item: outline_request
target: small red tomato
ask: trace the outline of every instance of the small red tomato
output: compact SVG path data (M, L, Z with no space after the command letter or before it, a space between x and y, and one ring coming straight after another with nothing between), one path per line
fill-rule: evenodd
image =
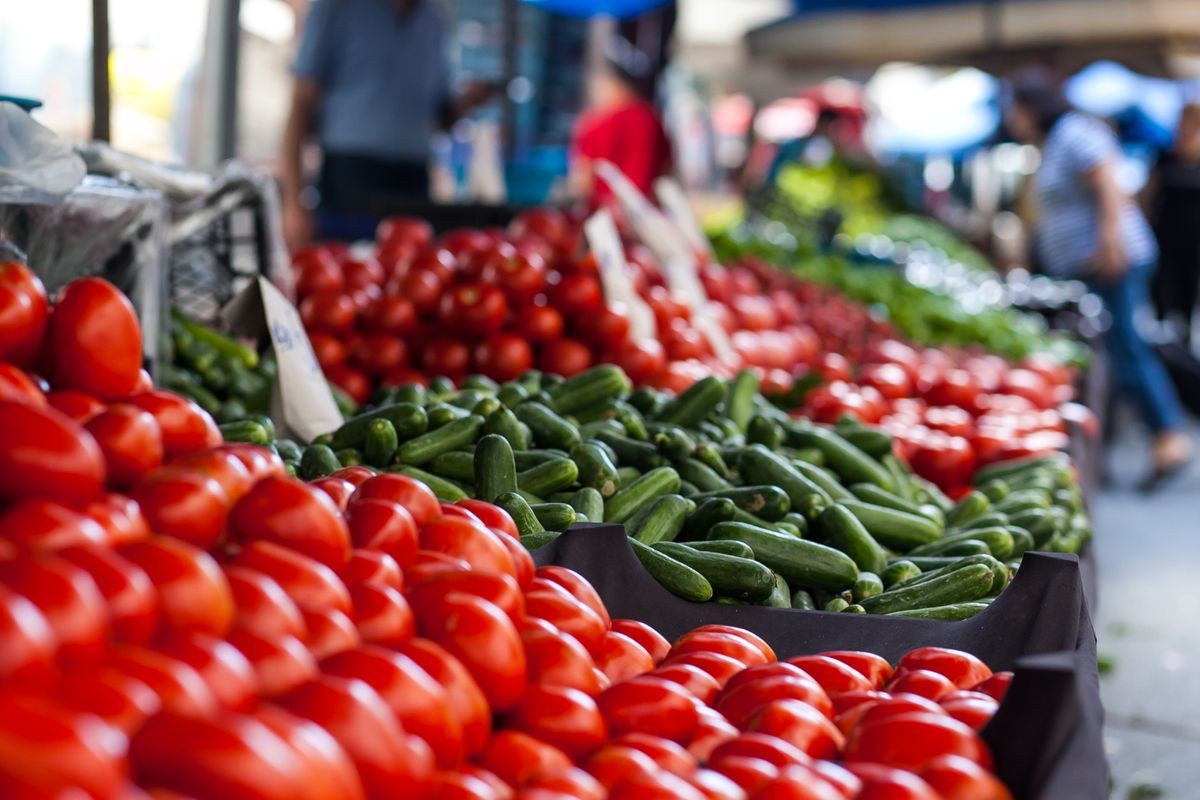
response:
M893 694L904 693L915 694L936 701L954 691L957 687L950 680L941 674L928 669L910 669L898 671L888 686L888 691Z
M94 663L102 657L108 647L110 621L104 597L88 572L63 559L37 557L0 563L0 581L9 589L23 596L36 606L44 617L58 643L58 657L69 662Z
M338 575L348 587L363 583L371 582L402 591L404 583L403 574L399 565L393 557L379 550L358 548L351 551L350 559Z
M418 548L417 526L412 515L399 503L388 500L367 498L355 501L347 506L345 516L352 545L356 547L376 549L391 556L403 567L414 562Z
M285 474L284 466L281 458L276 453L255 445L240 443L227 443L214 448L215 451L232 455L244 466L251 478L251 483L268 476L276 476ZM225 479L221 479L223 485L229 484Z
M737 634L721 630L696 630L683 635L672 647L669 657L691 652L704 651L712 651L731 656L746 666L753 666L767 663L769 659L758 645Z
M93 519L66 506L49 500L29 499L13 503L0 513L0 541L7 547L16 546L38 552L51 552L75 545L96 544L109 545L107 531Z
M606 628L611 626L611 620L604 604L592 585L582 576L573 570L561 566L549 565L538 568L536 572L537 577L545 579L557 584L567 590L571 595L594 611L602 620Z
M458 378L466 374L470 368L471 354L470 349L467 344L456 339L446 338L437 338L425 344L421 356L421 365L430 374L447 376L453 379Z
M513 787L521 786L537 775L567 769L572 766L569 757L561 750L520 731L505 730L498 732L491 737L479 759L479 763Z
M222 707L236 711L247 711L258 703L257 677L252 665L240 651L226 641L205 634L191 633L170 636L156 648L161 652L179 660L195 669L212 691L215 698Z
M288 635L303 639L308 635L299 609L277 581L262 572L244 567L228 565L224 570L236 607L236 627L266 636L277 635Z
M834 723L806 702L795 700L775 700L763 705L751 718L746 729L775 736L787 742L813 758L833 759L839 755L844 744L843 736Z
M600 695L598 703L610 731L615 734L640 732L658 736L678 742L687 742L695 731L699 721L696 704L686 690L675 683L651 676L640 676L623 683L615 684Z
M479 523L460 518L444 515L421 526L419 533L420 546L424 549L448 554L465 560L477 571L498 573L514 576L515 572L513 561L506 547L500 542L498 537Z
M727 687L718 698L716 708L734 724L740 728L744 726L758 709L770 701L785 699L801 700L815 707L827 717L832 717L832 704L822 688L808 676L803 678L779 676L772 676L746 682L731 689Z
M619 347L614 360L626 373L636 385L647 383L658 377L667 367L666 355L661 344L655 340L651 339L639 342L627 341Z
M59 551L58 556L87 572L92 578L105 600L111 620L114 637L119 642L139 645L147 643L154 634L158 623L158 598L154 585L144 570L123 558L107 546L94 544L78 544Z
M301 609L336 609L345 613L350 612L352 606L348 590L334 571L322 563L284 546L266 541L254 541L245 546L233 561L235 565L257 570L274 579Z
M19 365L28 365L37 354L45 332L48 314L48 307L45 289L38 277L25 265L12 261L0 262L0 360L13 362Z
M57 700L75 711L94 714L126 735L131 736L141 729L147 719L161 709L161 702L157 694L143 682L116 671L84 667L71 670L64 674L55 686L54 693Z
M562 770L555 770L535 775L523 785L522 790L530 799L557 800L561 798L572 798L576 800L606 800L606 791L602 784L588 773L577 767L573 767ZM544 792L545 794L530 795L534 792Z
M514 331L532 342L543 344L557 340L561 337L564 329L564 319L557 309L547 306L528 305L518 309L514 314Z
M663 666L679 663L689 664L697 667L711 676L723 687L736 675L748 670L741 662L727 655L715 652L692 652L668 658L659 663Z
M563 277L557 285L552 288L550 293L555 307L567 315L582 314L597 311L603 307L604 300L601 287L597 278L589 274L575 273Z
M369 378L364 372L343 365L326 370L326 377L328 381L336 386L346 394L356 405L363 405L369 400L371 389L371 383Z
M707 706L699 709L699 722L696 730L687 747L690 754L700 762L707 763L714 749L722 743L737 736L740 732L718 712Z
M357 314L357 309L352 298L338 289L337 291L322 291L309 295L301 301L299 311L303 322L307 330L336 334L350 330L354 325Z
M305 644L314 657L319 660L362 645L362 638L349 615L336 609L303 609L302 614L308 634Z
M329 497L340 511L345 512L348 502L356 487L348 481L331 476L327 476L309 482L313 487L319 489Z
M329 334L317 331L311 331L308 336L315 356L322 369L326 371L340 367L346 363L347 351L342 341Z
M893 669L887 660L875 654L861 651L823 651L821 655L834 659L850 666L866 678L876 688L882 686L893 675Z
M694 665L683 663L677 663L655 668L650 674L677 683L686 689L706 705L711 703L721 688L715 678Z
M255 483L257 479L246 465L246 461L233 452L223 449L213 448L194 452L173 460L170 465L172 470L183 471L214 480L221 488L229 503L235 502L243 497Z
M206 411L193 402L177 394L162 390L154 390L132 396L126 401L154 415L160 427L165 455L168 459L204 448L221 444L221 435L214 420Z
M624 634L640 644L651 656L655 663L659 664L666 659L670 649L670 643L660 634L648 625L637 620L623 619L611 620L611 627L613 631Z
M362 466L347 466L335 471L329 476L348 481L356 488L364 482L377 474L373 468Z
M571 377L587 369L592 363L592 355L586 346L575 340L563 338L544 344L541 348L538 360L538 367L547 372L565 377Z
M529 687L518 705L508 716L509 726L556 746L574 759L584 758L604 743L607 737L605 722L595 701L587 694L577 689L543 684Z
M904 656L897 665L897 671L914 670L928 670L941 674L952 682L957 688L964 689L973 688L992 675L992 671L977 657L967 652L939 647L925 647L911 651Z
M464 665L478 684L494 710L506 711L516 706L524 692L527 676L527 664L519 636L509 617L496 605L485 600L460 593L451 593L441 603L443 614L435 619L421 619L422 632L426 637L443 646Z
M466 755L472 756L480 752L486 743L492 724L491 713L484 694L472 676L459 660L439 645L427 639L417 638L409 642L402 651L446 690L448 708L461 727Z
M97 398L89 394L71 390L57 390L49 392L46 396L49 405L79 424L84 424L91 418L105 410L107 406Z
M417 313L413 303L405 297L390 295L385 295L374 302L363 315L363 325L366 330L371 332L389 334L396 336L406 335L415 331L417 327Z
M546 270L544 260L538 255L514 251L510 254L501 254L489 259L484 268L483 279L496 284L512 303L528 303L543 290L546 280Z
M433 270L426 268L419 268L415 266L401 278L394 292L389 290L389 294L395 294L410 301L418 314L428 317L435 313L441 300L446 282Z
M526 596L526 612L529 616L546 620L563 631L573 636L591 653L595 656L599 654L602 647L606 627L602 618L586 605L576 599L563 588L551 583L548 587L528 592Z
M627 636L611 631L605 632L602 645L596 659L596 664L613 683L620 682L647 673L654 669L653 659L637 642Z
M105 478L105 467L103 453L93 437L77 424L52 408L40 408L12 401L0 401L0 473L6 477L0 485L0 498L17 500L29 497L44 497L68 502L92 500L101 493Z
M516 624L525 617L525 599L516 581L509 574L448 567L432 572L420 573L410 569L405 575L410 584L407 594L410 601L420 616L436 615L441 612L441 604L448 595L458 592L481 598L495 604Z
M746 757L760 759L780 768L795 764L807 763L810 759L802 751L780 738L762 733L746 732L717 746L711 755L707 766L721 772L723 763L728 759L736 757Z
M179 468L168 467L157 470L142 478L129 494L139 505L152 530L161 535L180 540L203 550L212 549L225 532L229 500L225 491L215 479Z
M610 741L612 745L630 747L648 755L658 767L671 773L683 777L690 775L697 768L697 760L685 749L674 741L643 733L634 732L622 735Z
M792 657L788 662L802 669L818 682L831 698L850 691L863 691L873 689L873 684L854 668L842 662L823 655Z
M531 368L533 363L533 352L528 342L519 336L506 333L493 333L475 347L473 358L476 370L500 382L513 380Z
M229 636L228 641L240 651L251 663L257 676L260 694L264 698L276 698L317 677L319 671L315 658L300 639L280 632L270 633L255 632L245 628L236 628Z
M234 506L229 515L230 534L241 542L266 541L282 544L336 569L344 565L349 558L350 534L337 508L326 494L298 480L270 476L258 482L251 491Z
M933 758L944 755L960 755L985 767L991 767L991 755L983 741L967 726L947 716L920 712L913 712L879 719L859 726L851 735L846 744L845 759L848 763L859 762L870 762L918 772L928 765Z
M440 508L436 495L425 484L404 475L386 473L371 477L362 482L351 499L350 507L361 500L374 499L388 500L399 504L409 512L417 525L421 526L441 515Z
M367 582L349 585L354 612L353 616L360 635L365 643L374 644L393 649L401 647L414 637L415 623L412 610L402 594L394 587Z
M610 789L633 777L653 775L661 770L652 758L641 750L627 745L608 744L599 750L584 764L584 768L606 789Z
M507 310L507 302L502 291L495 286L480 282L472 282L457 286L442 299L439 313L442 324L449 330L460 331L472 336L483 336L496 331L503 325Z
M262 705L251 715L283 740L303 763L305 796L325 799L366 800L361 780L352 761L334 737L322 727L313 722L271 705Z
M142 364L142 339L140 326L132 304L114 285L100 278L81 278L68 284L55 304L48 324L43 351L50 380L58 389L74 389L105 398L118 398L130 395L139 381Z
M344 279L339 261L331 249L317 245L297 250L292 257L292 263L297 275L296 290L299 296L303 297L320 290L341 290L344 285Z
M126 543L146 539L150 536L149 526L136 501L124 495L110 493L81 507L82 513L102 527L111 546L118 547Z
M729 756L722 760L718 771L730 779L745 791L749 797L757 797L760 791L767 790L770 784L778 778L780 771L773 763L762 759L748 756Z
M959 800L1011 800L1012 795L996 776L971 760L955 755L936 756L921 772L920 776L928 785L943 797Z
M158 591L162 630L196 631L220 637L225 635L232 625L235 613L232 593L222 572L211 556L183 542L167 537L156 537L130 543L119 548L119 554L145 571Z

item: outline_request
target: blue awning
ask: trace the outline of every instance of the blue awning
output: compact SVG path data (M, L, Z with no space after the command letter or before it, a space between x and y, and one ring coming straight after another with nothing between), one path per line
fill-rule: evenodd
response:
M523 0L528 4L536 6L548 12L580 18L587 18L604 15L622 19L634 17L669 4L672 0Z

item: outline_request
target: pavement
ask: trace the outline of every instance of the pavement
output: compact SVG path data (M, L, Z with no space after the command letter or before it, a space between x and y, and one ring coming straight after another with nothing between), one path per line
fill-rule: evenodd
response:
M1114 800L1195 800L1200 797L1200 681L1192 681L1200 667L1200 459L1168 485L1149 497L1132 488L1146 467L1146 435L1125 424L1124 431L1109 453L1109 482L1092 501L1099 576L1099 610L1094 610L1102 671L1101 690L1106 712L1105 742L1112 772Z

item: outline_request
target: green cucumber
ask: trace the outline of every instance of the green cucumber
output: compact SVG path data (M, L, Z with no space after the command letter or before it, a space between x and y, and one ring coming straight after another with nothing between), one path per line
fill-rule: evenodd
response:
M699 503L696 509L687 519L680 539L687 541L695 541L704 539L707 535L709 529L718 522L733 520L737 508L733 501L726 497L711 497L700 501L693 497L693 501Z
M426 408L428 432L433 432L453 422L464 418L470 415L470 411L447 403L440 402L432 404Z
M987 603L979 602L963 602L946 605L890 612L886 616L902 617L906 618L957 621L971 618L988 607Z
M575 462L567 458L552 461L548 461L516 474L516 485L523 491L541 496L565 489L575 484L578 478L579 470Z
M386 418L374 419L369 425L363 449L364 459L368 465L382 468L390 464L398 447L398 435L392 422Z
M473 453L455 450L441 454L434 458L426 467L428 471L441 477L467 484L474 484L476 479L475 464L475 457Z
M420 466L431 461L439 454L453 450L463 445L475 442L484 421L482 417L475 415L470 415L455 420L439 428L416 437L401 444L397 450L395 460L400 464Z
M595 438L610 447L617 454L617 463L619 467L631 467L646 471L659 467L664 464L664 459L653 444L608 432L600 432Z
M616 435L626 435L626 430L620 423L613 419L602 419L584 423L579 426L579 432L582 439L595 439L599 434L604 433Z
M886 589L903 584L915 578L921 574L921 567L907 558L891 562L879 575Z
M708 442L703 442L698 444L692 455L696 460L704 464L724 480L729 480L731 476L730 469L723 459L719 449L715 444Z
M618 489L619 476L615 465L601 443L589 440L574 447L570 452L570 457L577 466L578 479L581 485L596 489L604 497L611 497Z
M1051 493L1042 489L1021 489L1013 492L995 507L999 511L1011 515L1033 510L1047 510L1051 505Z
M673 541L680 533L687 517L696 507L694 502L677 494L667 494L656 499L641 508L626 524L626 529L629 536L649 545L665 541Z
M955 527L960 526L988 513L991 509L991 503L986 494L978 491L973 491L956 503L946 514L945 520L948 527Z
M570 504L549 502L549 503L531 504L530 508L537 519L545 529L555 531L564 531L576 522L577 516L575 509Z
M502 436L507 440L514 451L522 451L527 449L529 445L525 438L523 430L517 417L509 408L501 407L486 415L482 430L483 434L493 434Z
M824 510L815 520L815 528L826 543L849 556L860 570L875 574L882 572L887 565L887 556L882 547L874 539L860 520L844 506L836 504Z
M242 421L224 423L218 426L222 437L225 442L231 442L252 444L262 446L269 444L273 439L266 427L259 422L252 420L240 420Z
M525 401L530 396L531 392L521 384L514 382L503 383L497 392L496 397L504 406L510 409Z
M783 608L789 609L792 607L791 602L791 590L787 583L781 575L777 573L772 573L774 583L774 587L771 593L757 604L764 607Z
M853 560L838 550L806 540L736 522L723 522L713 526L708 535L709 540L734 539L748 544L755 553L755 558L783 576L788 583L798 587L827 589L835 591L846 588L857 578L858 570Z
M326 445L313 444L306 447L299 463L298 473L301 478L307 481L324 477L339 469L341 465L332 449Z
M570 505L574 508L578 515L584 516L588 521L599 522L603 520L604 510L604 500L599 491L591 487L586 486L571 494L569 501Z
M290 439L282 439L275 442L277 451L281 459L285 461L294 461L298 462L302 457L303 453L303 448L297 443Z
M749 559L754 559L753 549L743 542L735 540L712 540L710 541L692 541L684 543L687 547L703 552L715 553Z
M1032 534L1024 528L1013 526L1009 526L1008 530L1013 540L1013 549L1009 557L1012 558L1018 558L1026 552L1032 550L1036 547Z
M426 432L429 422L426 410L419 405L409 402L398 402L349 419L333 432L330 444L333 449L338 450L348 448L362 449L365 444L368 430L372 422L377 419L385 419L391 422L399 440L403 441L420 435Z
M627 466L618 467L619 488L626 487L641 476L643 472L636 468Z
M928 516L919 505L906 501L895 494L887 491L873 484L859 483L848 487L854 498L867 503L888 508L918 516Z
M678 492L680 487L680 477L674 469L669 467L659 467L642 475L620 490L606 501L604 521L608 522L621 523L629 519L643 507L658 497Z
M988 595L997 594L1005 588L1009 579L1009 571L1007 566L999 560L988 554L976 554L952 560L949 564L927 571L910 581L907 585L916 586L963 568L980 564L986 566L993 571L993 581L989 589Z
M707 602L715 595L712 586L705 577L689 566L655 549L633 539L629 539L630 546L643 567L665 588L675 595L694 602Z
M772 523L767 523L769 528L796 538L804 538L804 531L799 527L788 522L780 521Z
M941 527L927 517L908 513L885 507L859 501L846 501L841 504L863 523L867 530L877 542L886 547L899 551L906 551L914 547L938 540L942 533Z
M725 397L726 389L725 382L718 378L710 376L701 379L669 401L654 417L658 421L668 422L687 428L694 427L709 416L720 404Z
M628 393L632 388L630 380L620 367L610 364L593 367L546 390L551 402L551 406L558 414L571 414L579 410Z
M1045 468L1056 470L1068 468L1069 464L1065 456L1058 454L1053 455L1025 457L992 463L976 472L972 481L977 485L996 479L1006 480L1017 475Z
M397 472L426 484L441 501L453 503L459 500L468 499L471 495L463 485L455 481L447 479L411 465L404 465L396 467L389 468L388 472Z
M976 540L986 543L992 555L1001 560L1006 560L1012 553L1014 545L1012 534L1004 527L975 529L948 535L936 541L922 545L911 550L909 555L921 556L930 555L946 555L948 548L965 541Z
M750 558L700 551L686 545L662 540L652 546L658 550L694 569L707 579L717 595L757 601L767 598L776 588L775 575L770 569Z
M847 431L839 431L839 433L846 441L871 457L878 460L893 452L893 437L879 428L869 427L862 427L855 430Z
M472 374L465 377L460 383L460 389L471 389L478 390L487 394L494 394L499 388L499 384L493 379L481 374Z
M561 532L551 531L543 531L519 536L520 542L528 551L533 551L553 541L561 536Z
M824 605L823 610L832 613L840 613L846 611L850 605L847 600L839 596L832 598Z
M989 511L988 513L970 520L962 524L947 528L947 533L956 533L968 530L999 526L1004 526L1009 524L1009 518L1006 514L996 511Z
M860 572L858 577L851 587L852 596L856 603L866 598L881 594L884 590L884 585L880 576L872 572Z
M981 554L990 554L991 549L985 541L978 539L963 539L946 543L945 546L938 550L939 554L947 556L960 557Z
M479 401L476 405L472 407L471 412L485 418L485 423L488 416L495 412L500 410L504 406L496 397L488 396Z
M1005 482L998 479L993 479L977 487L978 491L984 494L992 504L998 503L1005 499L1010 492L1010 486Z
M339 464L344 467L349 466L363 466L364 460L362 452L353 448L346 448L334 452Z
M848 483L871 483L893 492L895 487L890 474L881 464L831 429L794 423L786 427L787 441L792 447L814 447L822 452L828 466Z
M547 462L568 458L568 453L562 450L550 449L533 449L535 450L514 451L514 457L516 468L522 471Z
M931 503L941 509L944 514L954 507L954 502L937 486L931 482L918 476L913 476L913 482L916 493L921 502Z
M790 607L794 609L803 610L815 610L816 606L812 596L807 590L799 589L793 592L790 599Z
M473 478L478 498L491 502L500 495L516 491L518 483L514 454L510 443L504 436L497 434L487 434L478 441L472 460L473 464Z
M986 565L974 564L914 585L911 581L872 597L863 599L860 604L870 613L881 614L972 601L986 596L989 592L994 578L993 571Z
M724 414L737 428L740 432L745 433L749 422L754 412L754 398L758 394L759 384L758 378L752 371L744 369L737 373L733 379L729 381L724 401Z
M823 490L833 501L850 499L854 499L854 495L845 487L838 480L832 473L823 468L795 458L791 463L794 468Z
M702 492L708 492L717 491L730 488L730 484L709 466L694 458L687 457L674 462L674 466L679 473L682 479L694 485Z
M469 411L479 404L486 396L483 392L473 389L463 389L446 398L446 402Z
M778 451L784 442L784 431L782 426L776 421L756 413L750 420L747 426L745 437L747 444L753 445L757 444L763 446L772 451Z
M532 401L528 401L518 406L514 411L518 419L529 426L533 434L533 444L539 447L560 449L569 451L582 440L579 429L542 403Z
M496 497L492 502L507 512L514 522L522 539L527 536L543 533L545 528L538 519L528 502L519 494L515 492L507 492Z
M1042 547L1055 532L1056 515L1050 511L1041 509L1035 509L1015 514L1008 518L1008 526L1017 527L1028 531L1034 542L1034 548Z
M741 509L770 522L780 520L790 511L791 501L787 493L778 487L764 483L760 485L752 485L726 488L702 493L693 496L694 501L701 502L710 498L721 497L730 499Z
M897 496L908 502L914 502L916 493L914 483L915 476L903 465L894 453L889 453L880 459L881 463L891 476L895 486L894 491ZM939 515L942 509L938 508Z
M800 538L804 538L808 533L810 525L807 519L802 515L796 512L788 512L777 524L786 523L796 529Z
M789 496L792 509L812 520L833 501L822 489L794 468L787 460L759 444L745 448L738 459L738 471L746 484L778 486Z
M627 401L631 406L643 415L653 416L662 407L666 404L668 397L661 391L648 387L641 387L632 392Z

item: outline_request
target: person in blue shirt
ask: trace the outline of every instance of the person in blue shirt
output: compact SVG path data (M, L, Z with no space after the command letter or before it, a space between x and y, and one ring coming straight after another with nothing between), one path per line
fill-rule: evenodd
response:
M1033 182L1041 220L1036 239L1039 262L1050 276L1085 280L1104 301L1112 319L1106 342L1117 384L1136 399L1142 417L1154 435L1151 472L1144 486L1151 489L1192 460L1194 445L1185 430L1182 407L1175 388L1160 358L1139 332L1137 319L1149 310L1149 288L1159 254L1151 228L1137 204L1120 187L1114 175L1121 152L1114 132L1103 122L1073 109L1052 77L1031 72L1015 84L1006 124L1015 137L1040 145L1042 159Z
M455 101L449 99L443 23L433 0L314 0L308 11L293 68L294 88L281 153L281 183L285 236L292 249L306 244L314 235L313 205L304 185L303 153L306 143L315 138L323 155L317 186L317 210L324 219L359 216L378 217L393 212L398 203L425 200L428 194L428 160L431 139L436 131L487 98L489 89L474 83Z

